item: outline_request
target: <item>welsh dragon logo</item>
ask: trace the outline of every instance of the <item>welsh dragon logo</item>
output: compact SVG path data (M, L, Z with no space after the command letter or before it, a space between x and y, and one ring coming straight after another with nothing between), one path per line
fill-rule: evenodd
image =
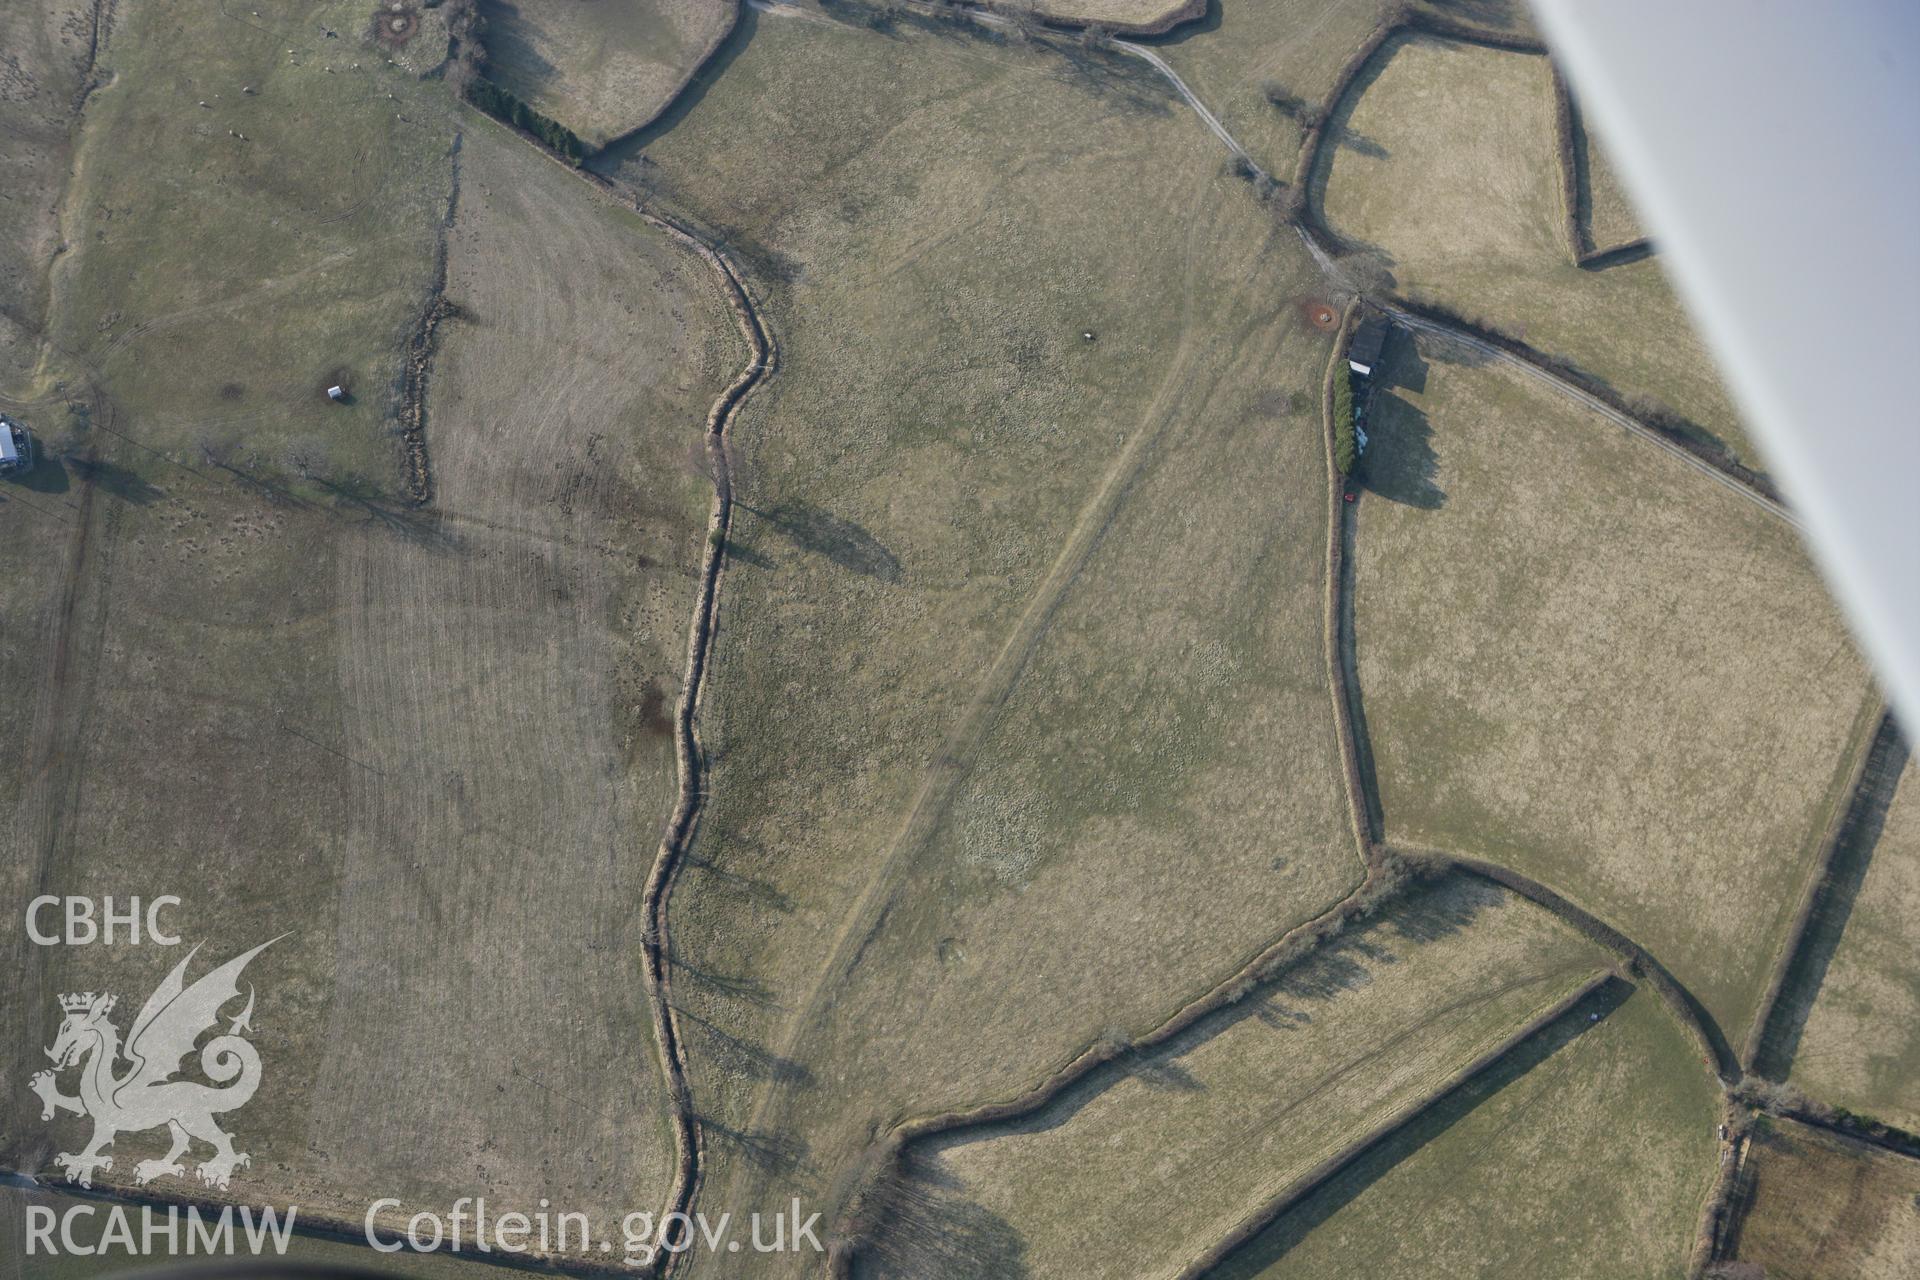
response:
M196 1170L200 1182L225 1189L234 1170L249 1163L249 1156L235 1149L231 1135L214 1122L215 1115L236 1110L251 1099L261 1079L260 1055L242 1033L252 1032L253 992L249 985L246 1008L199 1050L199 1064L212 1085L174 1078L202 1035L218 1027L221 1007L239 996L238 979L244 967L276 938L244 953L186 986L183 977L198 945L179 963L144 1003L122 1044L120 1032L110 1019L117 997L89 992L61 996L64 1021L47 1055L56 1066L36 1073L29 1083L42 1100L44 1121L64 1110L93 1119L93 1135L83 1151L54 1156L68 1181L90 1187L95 1170L111 1171L113 1160L106 1152L119 1133L166 1127L172 1143L164 1158L141 1161L134 1169L135 1182L143 1185L163 1176L185 1177L188 1169L180 1162L195 1138L215 1148ZM61 1093L56 1073L79 1068L78 1096Z

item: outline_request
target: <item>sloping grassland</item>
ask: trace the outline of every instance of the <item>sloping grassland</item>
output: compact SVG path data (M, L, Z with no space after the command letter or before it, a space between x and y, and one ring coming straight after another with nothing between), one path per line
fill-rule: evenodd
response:
M1213 139L1132 61L902 26L886 36L801 15L752 15L747 46L687 116L617 172L710 227L748 271L781 346L781 367L736 423L737 507L704 734L710 807L671 909L677 988L706 1138L706 1197L742 1204L792 1190L837 1205L878 1125L904 1114L1016 1092L1102 1034L1139 1034L1359 882L1361 867L1346 829L1321 642L1326 475L1316 400L1328 344L1300 316L1316 280L1296 244L1222 168Z
M711 495L699 441L709 405L745 356L702 262L515 138L320 27L355 31L364 9L316 4L264 31L209 4L130 7L109 53L120 76L89 115L73 204L88 231L56 285L56 328L79 335L112 318L80 351L101 389L92 416L55 441L32 494L68 523L0 505L25 554L5 581L7 667L30 675L20 790L3 793L22 857L8 861L10 891L182 897L169 923L204 948L193 972L284 933L249 969L264 1083L233 1129L252 1159L227 1194L357 1219L377 1194L442 1204L481 1185L530 1212L541 1195L602 1217L661 1197L672 1152L637 961L640 893L676 788L670 731ZM24 1081L56 1021L58 992L108 989L133 1010L180 957L161 948L29 948L16 930L8 943L30 1032L8 1044L8 1076ZM78 1120L46 1125L25 1089L10 1094L0 1138L6 1164L34 1171L84 1140ZM404 385L423 398L433 504L405 501L397 418ZM161 1133L123 1135L100 1182L130 1186L137 1161L165 1149ZM425 382L402 377L409 342L429 311L439 339ZM354 403L337 407L301 371L345 364Z
M646 124L662 112L731 31L743 0L481 0L488 76L545 115L564 124L595 148Z

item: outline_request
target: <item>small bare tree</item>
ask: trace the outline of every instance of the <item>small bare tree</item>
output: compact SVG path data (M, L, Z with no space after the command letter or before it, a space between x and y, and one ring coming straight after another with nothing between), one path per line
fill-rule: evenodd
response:
M302 479L314 479L329 472L332 462L331 451L328 441L320 437L308 435L296 438L288 443L283 454L283 463L287 469Z
M231 442L220 438L209 431L201 431L193 438L194 449L202 464L211 467L221 467L225 466L233 447Z
M1111 28L1100 24L1090 24L1082 28L1079 34L1079 42L1083 48L1092 51L1107 52L1114 48L1114 34Z
M1017 41L1030 41L1041 35L1042 23L1031 0L1000 0L988 6L989 10L1005 19L1010 33Z
M479 11L477 0L446 0L444 7L450 38L449 55L443 75L457 96L464 97L472 84L483 75L486 61L484 44L485 20Z

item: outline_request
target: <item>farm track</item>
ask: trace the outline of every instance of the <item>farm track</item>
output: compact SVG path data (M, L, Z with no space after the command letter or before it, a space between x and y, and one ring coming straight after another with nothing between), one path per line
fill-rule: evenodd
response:
M1408 300L1388 294L1379 305L1409 326L1447 335L1476 350L1514 365L1544 386L1599 412L1633 434L1652 442L1797 528L1797 520L1774 494L1765 478L1720 453L1687 447L1686 439L1639 417L1615 400L1600 396L1555 369L1523 343L1431 314L1413 314ZM1378 25L1351 54L1327 97L1321 123L1308 131L1302 143L1293 178L1298 205L1293 224L1305 247L1331 281L1349 292L1362 293L1327 249L1339 243L1320 217L1311 190L1330 139L1326 125L1368 65L1395 35L1412 32L1527 56L1546 56L1546 47L1537 40L1489 30L1427 12L1414 11ZM1570 262L1583 270L1596 271L1649 256L1655 248L1646 237L1595 251L1588 248L1589 235L1578 214L1582 185L1578 169L1575 105L1556 69L1554 73L1556 141L1563 211L1562 239Z
M1180 96L1199 116L1210 132L1224 144L1236 159L1244 163L1253 176L1270 177L1253 159L1251 155L1226 128L1220 120L1189 87L1172 66L1153 50L1145 46L1122 39L1113 40L1115 47L1146 63L1166 79Z
M777 351L738 270L726 256L677 219L641 206L631 195L597 176L565 164L521 135L549 160L588 185L597 195L630 210L708 263L750 350L748 361L709 409L704 434L715 493L689 634L688 657L675 717L678 800L643 891L643 967L660 1064L674 1108L676 1175L662 1214L690 1210L699 1185L701 1137L692 1106L677 1014L672 1007L666 915L673 880L699 818L702 799L701 756L696 717L709 662L732 503L726 433L744 397L776 367ZM255 288L158 317L114 337L91 353L68 352L97 383L104 363L129 342L166 325L281 291L309 274L350 258L358 249L343 250L295 273ZM435 283L410 347L409 384L423 383L437 325L449 316L439 291L444 287L445 243L457 197L457 177L439 233ZM430 473L426 468L424 394L410 428L407 475L415 504L431 501ZM87 1194L126 1203L219 1207L218 1201L103 1186ZM365 1243L358 1223L309 1211L302 1215L301 1234ZM607 1267L597 1259L553 1256L538 1261L576 1275L606 1274ZM622 1274L659 1277L678 1255L668 1254L641 1268L620 1268ZM163 460L221 488L235 486L149 449ZM83 549L91 526L84 510L76 534ZM447 114L470 121L475 114L453 106ZM41 397L34 405L61 403L64 397ZM19 1171L0 1171L2 1175L38 1182ZM454 511L445 515L456 523L472 519ZM93 496L90 482L82 491L83 501ZM46 687L57 690L63 683L57 678ZM62 753L47 749L49 761ZM125 435L137 448L148 447Z
M1332 387L1360 306L1357 297L1344 313L1323 389L1323 418L1331 488L1327 581L1327 642L1336 717L1347 758L1347 777L1356 828L1365 844L1370 865L1382 866L1389 857L1476 876L1516 892L1552 913L1620 960L1622 969L1651 983L1670 1015L1691 1035L1723 1090L1741 1080L1741 1063L1710 1014L1646 948L1546 885L1497 864L1444 851L1406 849L1383 843L1372 829L1372 815L1381 811L1377 790L1359 764L1364 730L1355 712L1358 678L1354 637L1351 630L1350 582L1341 552L1358 512L1348 512L1333 454ZM1607 983L1610 976L1602 973L1499 1047L1478 1059L1421 1103L1375 1128L1298 1180L1180 1272L1176 1280L1202 1280L1226 1259L1353 1162L1513 1052ZM1719 1215L1717 1198L1711 1193L1703 1207L1703 1227L1690 1261L1689 1274L1697 1276L1709 1258ZM1332 266L1304 230L1301 238L1324 268ZM1738 1147L1736 1138L1722 1143L1723 1170ZM835 1271L835 1280L850 1280L851 1268Z
M1315 921L1292 931L1242 971L1126 1049L1135 1053L1161 1043L1199 1019L1195 1008L1218 1000L1300 933L1347 910L1375 884L1386 848L1375 843L1369 816L1377 807L1377 797L1369 796L1358 765L1359 738L1349 699L1358 682L1343 627L1341 544L1344 518L1341 479L1333 468L1330 416L1328 442L1330 531L1327 565L1327 647L1336 722L1339 728L1354 824L1370 869L1367 881ZM1721 1031L1693 996L1640 944L1580 908L1549 887L1493 864L1438 851L1422 851L1421 859L1462 870L1512 889L1561 917L1649 977L1669 1011L1701 1046L1704 1060L1722 1084L1738 1080L1741 1069ZM889 1176L908 1144L942 1133L1033 1113L1121 1052L1094 1047L1060 1069L1051 1079L1014 1101L903 1121L881 1140L880 1177ZM1592 409L1781 518L1792 519L1783 507L1667 440L1664 436L1556 375L1480 339L1477 335L1415 316L1389 304L1388 309L1414 327L1439 332L1516 365L1549 388ZM1168 64L1150 49L1117 39L1114 44L1160 72L1233 156L1252 162L1247 151ZM1280 1212L1398 1127L1397 1123L1358 1142L1335 1167L1286 1198ZM1344 283L1344 274L1311 234L1301 228L1301 239L1316 262L1335 283ZM852 1248L831 1258L831 1274L839 1280L852 1276ZM1523 1035L1466 1073L1468 1079L1526 1039ZM750 1L768 13L799 11L764 0ZM1343 333L1351 330L1357 303L1343 320ZM986 22L1005 22L991 14L975 14ZM1331 388L1335 362L1330 362L1326 388Z
M106 366L132 343L186 321L268 299L355 258L368 247L404 237L404 232L360 241L293 272L223 297L210 299L155 316L118 333L104 333L90 346L71 348L48 343L50 349L72 362L86 378L88 399L110 409L112 403L105 392ZM97 91L113 83L118 73L103 76L99 63L114 30L119 0L93 0L93 19L90 28L83 81L74 105L77 121ZM390 137L380 179L347 207L322 216L323 210L297 209L305 227L325 227L348 219L375 202L397 171ZM219 479L114 428L109 414L103 430L214 487L259 497L262 487ZM285 24L270 25L239 16L230 0L220 0L219 11L230 21L278 36L307 34L304 27ZM0 396L0 404L22 412L70 404L75 397L59 392L23 401ZM271 406L245 412L199 419L188 425L202 429L249 422L273 411ZM70 192L79 182L79 160L66 185ZM289 401L309 389L285 389ZM64 210L68 198L64 191L58 204ZM55 263L67 251L63 248L54 254ZM34 503L22 503L31 509L45 511Z
M104 368L127 343L186 320L266 299L294 288L308 277L321 274L356 257L368 246L406 238L410 233L404 231L362 242L350 248L340 250L295 271L233 294L175 310L140 323L110 338L102 345L90 351L71 353L98 376L104 376Z
M1254 175L1267 176L1248 152L1169 64L1151 48L1122 38L1115 38L1110 41L1113 47L1146 63L1167 81L1180 97L1198 115L1209 130L1236 158L1245 162ZM983 25L1005 28L1016 26L1011 19L985 8L959 0L947 4L914 6L928 12L958 12ZM794 5L777 0L745 0L758 12L813 21L822 21ZM1192 5L1156 30L1141 30L1133 34L1155 35L1204 15L1205 4ZM1071 25L1062 22L1051 24L1065 27Z
M1492 863L1440 851L1419 851L1420 856L1440 858L1487 878L1494 877L1570 921L1590 937L1604 929L1608 947L1623 952L1661 977L1655 984L1677 1018L1708 1051L1717 1075L1726 1083L1738 1082L1742 1067L1714 1020L1644 947L1543 884ZM1543 385L1598 412L1631 433L1646 440L1754 504L1797 527L1795 516L1783 505L1670 441L1661 433L1554 373L1486 341L1471 330L1416 315L1389 301L1384 308L1411 328L1443 336L1516 366ZM1464 25L1442 20L1437 26L1424 16L1401 25L1526 53L1542 53L1545 49L1492 39ZM1351 645L1340 645L1337 631L1345 602L1330 603L1328 624L1331 649L1337 653L1336 689L1358 689L1357 671L1352 669ZM1236 156L1247 152L1152 51L1114 42L1147 55L1149 63L1162 70ZM1299 227L1300 239L1316 262L1335 284L1347 285L1343 272L1308 228ZM1335 493L1328 584L1330 602L1341 592L1338 552L1343 514ZM1336 697L1336 716L1341 722L1343 740L1357 742L1358 731L1348 699ZM1354 796L1358 822L1365 826L1365 815L1378 810L1378 796ZM1352 77L1348 75L1331 96L1328 112L1345 92ZM1377 33L1366 41L1370 57L1383 41ZM1352 325L1352 307L1343 322L1343 333ZM1353 59L1355 73L1368 58ZM1329 424L1329 464L1331 468L1331 437Z
M1309 955L1324 932L1385 899L1400 887L1400 878L1389 869L1369 829L1356 752L1357 741L1350 716L1337 635L1330 629L1323 646L1357 850L1367 871L1361 882L1347 895L1316 916L1285 931L1233 973L1208 988L1147 1033L1129 1042L1108 1038L1093 1044L1014 1098L897 1120L875 1141L870 1177L854 1189L835 1233L839 1240L830 1248L829 1273L833 1280L851 1280L860 1234L848 1227L861 1216L863 1200L896 1171L908 1145L934 1136L1032 1115L1111 1062L1156 1048L1242 997L1252 986L1269 979ZM1331 388L1333 372L1342 356L1356 307L1349 306L1323 378L1322 418L1327 475L1328 573L1337 572L1344 502L1332 450ZM1326 585L1324 627L1338 628L1340 612L1338 590L1331 576Z
M1414 314L1394 300L1386 300L1382 307L1412 329L1440 334L1516 368L1541 385L1596 412L1764 510L1798 528L1797 517L1778 500L1753 488L1748 482L1675 443L1665 433L1587 391L1552 370L1501 347L1473 329ZM1354 58L1350 71L1329 97L1328 115L1379 46L1397 30L1423 30L1435 35L1537 56L1545 50L1488 38L1496 34L1479 32L1463 24L1436 22L1426 15L1386 30L1366 42L1367 56ZM1147 47L1117 39L1112 44L1143 61L1163 75L1236 159L1245 161L1255 175L1264 175L1247 150L1159 55ZM1576 237L1568 248L1576 264L1593 270L1651 249L1645 239L1584 254ZM1356 293L1342 269L1306 225L1296 229L1312 257L1333 282ZM1318 163L1317 153L1324 140L1324 130L1316 130L1303 145L1299 173L1311 173ZM754 0L757 6L773 11L776 7ZM986 22L1005 21L984 14Z
M1342 749L1352 822L1369 873L1354 891L1319 916L1288 931L1247 964L1136 1041L1093 1044L1041 1082L1015 1098L901 1120L875 1142L872 1176L856 1190L835 1232L840 1241L829 1253L831 1280L851 1280L860 1234L850 1229L878 1184L896 1173L908 1147L933 1137L1033 1115L1116 1059L1154 1049L1245 994L1246 989L1311 956L1323 928L1381 900L1397 876L1388 867L1398 859L1475 875L1521 894L1566 921L1652 982L1669 1011L1701 1046L1704 1060L1722 1084L1739 1078L1739 1064L1711 1018L1646 949L1544 885L1497 865L1444 852L1394 849L1375 838L1369 817L1379 803L1358 764L1362 743L1351 700L1358 683L1349 642L1341 547L1347 519L1344 486L1333 460L1332 389L1358 309L1357 299L1346 311L1323 381L1322 412L1328 487L1325 648L1334 715ZM1289 1188L1256 1215L1257 1226L1241 1228L1201 1256L1216 1262L1354 1160L1512 1051L1604 982L1598 977L1562 1006L1474 1064L1417 1108L1361 1138ZM1197 1280L1213 1262L1181 1272L1180 1280Z
M1143 460L1145 448L1158 433L1151 423L1166 416L1161 406L1193 350L1184 340L1142 427L1134 433L1082 513L1068 539L923 779L899 834L882 855L866 889L840 927L828 962L775 1051L783 1058L792 1056L799 1042L818 1017L829 993L856 965L886 914L890 888L906 858L926 840L948 806L995 711L1004 704L1057 608L1106 530ZM1115 45L1142 59L1164 76L1233 154L1253 163L1241 146L1163 59L1146 47L1115 40ZM772 0L746 0L759 12L807 21L823 21L802 9ZM1372 882L1371 863L1366 857L1364 806L1355 809L1356 834L1370 874L1353 893ZM975 20L998 26L1012 26L1008 19L984 10L966 8ZM749 1123L756 1128L765 1122L771 1099L763 1094ZM1095 1063L1081 1066L1085 1053L1061 1069L1076 1079ZM1352 760L1352 736L1342 735L1343 756ZM1150 1035L1158 1036L1188 1011L1184 1010ZM1258 966L1271 948L1249 963L1248 969ZM1196 1003L1206 1003L1220 988L1216 987ZM1290 931L1272 945L1280 947L1294 932ZM1332 492L1329 504L1339 503L1338 492ZM1343 689L1336 687L1336 702L1344 697ZM1191 291L1182 304L1191 310ZM1329 596L1329 626L1334 605Z
M80 486L79 516L68 535L58 606L54 615L51 661L39 689L23 764L30 771L27 796L38 792L21 846L33 862L33 893L37 898L50 891L63 800L79 787L82 777L72 758L84 739L85 714L91 703L90 688L75 689L72 657L82 591L88 565L101 558L94 524L96 483L88 476ZM27 947L20 990L42 993L47 956L45 948Z
M1692 994L1640 943L1547 885L1498 863L1444 850L1389 846L1393 851L1408 858L1464 872L1512 890L1561 918L1590 940L1618 957L1627 971L1649 982L1670 1012L1701 1049L1703 1061L1723 1086L1738 1083L1742 1074L1738 1060L1719 1025Z

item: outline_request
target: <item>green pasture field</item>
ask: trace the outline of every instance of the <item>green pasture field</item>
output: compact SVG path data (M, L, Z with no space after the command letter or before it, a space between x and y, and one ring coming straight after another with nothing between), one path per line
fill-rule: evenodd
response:
M113 81L93 94L65 205L69 245L55 270L53 336L69 379L91 383L112 401L115 427L151 462L157 454L203 468L210 454L270 482L328 479L371 493L392 493L398 447L390 424L398 394L400 348L419 315L433 275L435 243L450 200L453 130L439 90L387 65L380 47L353 37L366 17L360 5L307 3L261 10L268 17L235 19L217 0L186 0L159 8L123 8L103 58ZM329 402L324 389L338 382L352 394L348 405Z
M1388 7L1386 0L1220 0L1203 23L1178 29L1154 46L1263 168L1283 179L1292 178L1308 112L1324 110L1340 67L1380 21Z
M1649 991L1641 990L1596 1024L1546 1033L1429 1111L1322 1187L1210 1275L1209 1280L1276 1280L1358 1274L1388 1280L1519 1280L1546 1275L1582 1280L1683 1275L1715 1168L1718 1101L1710 1075L1699 1068L1689 1040Z
M1444 1089L1449 1079L1590 977L1603 957L1593 946L1537 907L1483 881L1455 877L1415 892L1167 1045L1097 1074L1032 1117L930 1140L915 1150L899 1213L875 1237L873 1273L899 1277L1006 1276L1170 1276L1303 1175L1387 1119L1414 1111ZM977 1244L997 1240L1002 1252L983 1256Z
M1843 918L1815 920L1808 940L1822 961L1820 980L1791 1057L1791 1079L1815 1097L1920 1132L1920 934L1920 804L1920 770L1909 759L1885 808L1868 819L1864 850L1843 852L1839 873L1849 888ZM1855 858L1864 859L1864 868L1855 870Z
M497 1213L550 1203L612 1222L676 1186L675 1132L642 969L645 885L680 787L675 725L703 556L725 554L696 752L700 806L659 937L697 1134L696 1209L742 1217L797 1201L826 1222L878 1185L860 1276L1170 1276L1306 1171L1387 1120L1414 1117L1229 1261L1229 1276L1677 1273L1715 1168L1713 1077L1640 976L1611 982L1601 1018L1561 1017L1461 1091L1440 1086L1596 972L1594 945L1510 892L1461 875L1424 885L1158 1050L1121 1055L1033 1117L916 1146L901 1176L877 1182L889 1132L914 1119L1020 1097L1090 1049L1139 1039L1363 884L1329 684L1331 592L1350 589L1356 714L1386 839L1492 859L1539 879L1641 943L1741 1042L1880 701L1792 526L1749 492L1560 395L1545 379L1443 342L1392 338L1350 507L1329 484L1321 393L1348 277L1483 318L1750 455L1721 385L1653 260L1581 272L1566 253L1546 60L1412 36L1390 43L1337 111L1313 197L1354 251L1331 277L1164 77L1103 40L855 0L765 9L710 0L485 0L492 76L603 149L579 173L456 99L438 70L450 6L397 51L365 2L122 4L83 100L85 12L0 17L0 164L34 199L0 205L0 405L33 427L43 462L0 493L0 724L18 764L0 772L0 908L44 893L182 898L173 919L206 966L274 937L249 973L264 1084L231 1127L252 1162L210 1195L356 1222L374 1195L436 1210L483 1191ZM1899 1120L1919 1106L1900 1069L1913 1002L1909 805L1890 801L1807 1010L1793 1077L1832 1101ZM1276 174L1383 3L1226 0L1154 46ZM114 991L129 1017L186 948L32 947L19 930L0 936L22 1013L0 1074L20 1087L43 1065L65 991ZM1780 1185L1820 1178L1867 1274L1905 1266L1913 1243L1864 1176L1776 1142L1747 1241L1786 1259ZM729 431L730 525L721 539L704 423L749 354L711 265L634 206L684 222L737 268L775 350ZM0 1108L0 1165L48 1177L85 1132L18 1086ZM1595 244L1631 235L1632 213L1589 143ZM97 1275L93 1263L17 1266L17 1191L0 1192L0 1275ZM1060 0L1067 20L1150 22L1171 0ZM163 1137L128 1132L95 1181L122 1194ZM434 1276L472 1269L303 1242L302 1253ZM752 1258L754 1276L813 1275L821 1259L800 1250ZM1432 6L1505 29L1526 21L1506 0ZM687 1257L675 1277L735 1276L726 1253ZM1348 583L1327 583L1329 529L1344 530Z

